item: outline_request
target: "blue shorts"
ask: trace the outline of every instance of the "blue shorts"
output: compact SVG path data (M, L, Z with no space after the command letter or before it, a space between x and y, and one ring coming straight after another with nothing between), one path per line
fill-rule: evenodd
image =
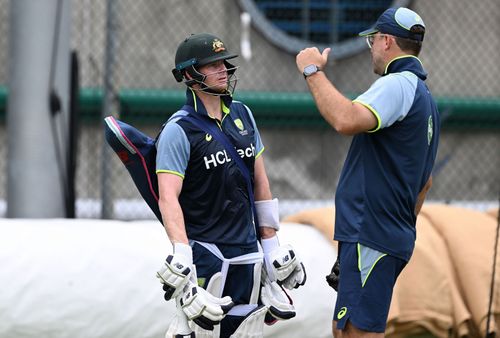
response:
M397 278L407 262L403 260L356 243L340 242L339 247L340 273L337 300L333 320L337 322L337 329L343 330L349 320L357 329L369 332L383 333L385 329L394 286Z
M253 289L254 273L254 264L246 264L244 265L230 265L227 274L222 296L231 296L235 305L240 304L248 304ZM211 277L216 273L221 271L222 261L208 250L198 243L192 244L193 252L193 262L196 266L198 281L199 286L206 288ZM217 246L226 259L255 252L259 250L256 242L254 245L246 246L225 246L219 245ZM238 316L226 315L221 322L221 331L220 338L230 337L245 318L244 316Z

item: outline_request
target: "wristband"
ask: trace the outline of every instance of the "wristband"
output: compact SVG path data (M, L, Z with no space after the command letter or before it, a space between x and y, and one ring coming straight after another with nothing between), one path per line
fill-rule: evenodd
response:
M191 246L190 246L187 244L176 242L173 246L174 254L178 254L183 256L187 258L191 266L193 263L193 255Z
M280 227L279 218L279 202L277 198L271 200L255 201L255 205L257 217L258 217L259 227L267 227L272 228L278 231Z
M261 244L264 254L269 253L276 248L280 246L278 237L277 235L270 238L265 239L261 239Z

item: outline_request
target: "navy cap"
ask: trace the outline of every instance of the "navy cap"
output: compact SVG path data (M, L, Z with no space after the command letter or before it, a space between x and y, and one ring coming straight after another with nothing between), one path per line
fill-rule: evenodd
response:
M384 33L403 38L415 40L419 41L423 41L425 29L425 24L418 14L407 8L402 7L398 8L390 8L382 13L373 27L360 33L359 36L365 36L374 34L378 32ZM419 26L424 27L424 30L416 30L414 29Z

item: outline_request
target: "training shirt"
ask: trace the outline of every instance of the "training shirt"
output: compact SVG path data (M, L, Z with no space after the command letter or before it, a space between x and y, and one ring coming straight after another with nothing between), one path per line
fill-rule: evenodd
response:
M160 135L157 145L156 173L172 173L184 179L179 199L183 213L188 239L218 244L231 245L254 245L257 239L253 219L253 215L247 190L247 184L237 165L226 151L224 145L210 135L199 129L189 121L181 118L189 113L179 110L169 119ZM253 182L255 160L265 150L252 114L249 108L240 102L232 100L231 96L222 96L222 121L220 122L209 116L202 102L189 87L186 92L186 104L192 106L196 113L217 124L235 147L249 171Z
M427 76L418 58L411 56L397 58L389 63L383 76L376 81L369 89L354 100L368 108L377 118L378 124L374 130L354 136L343 167L336 192L335 200L336 210L334 240L358 243L408 261L414 249L416 216L414 211L418 195L431 175L437 151L440 121L436 104L424 81Z

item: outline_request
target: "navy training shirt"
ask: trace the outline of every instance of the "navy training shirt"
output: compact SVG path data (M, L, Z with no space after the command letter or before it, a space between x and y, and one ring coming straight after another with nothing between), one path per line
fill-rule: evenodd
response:
M440 119L436 104L424 81L427 76L418 58L411 56L404 56L391 61L387 67L384 75L380 78L364 93L354 100L368 108L377 117L378 125L373 131L358 134L354 136L343 167L335 195L336 214L334 240L358 243L408 261L412 254L416 237L416 217L414 211L418 195L429 178L435 161L438 146Z
M167 172L184 178L179 200L183 213L188 239L224 245L254 245L257 240L246 182L237 165L230 157L223 145L187 120L181 118L188 113L180 110L169 119L160 136L157 145L157 153L156 170L157 174ZM203 104L192 90L188 88L186 92L186 104L192 106L196 112L213 123L217 123L235 147L253 178L255 159L265 150L251 112L242 102L235 101L229 96L223 96L221 102L223 115L221 123L209 116Z

